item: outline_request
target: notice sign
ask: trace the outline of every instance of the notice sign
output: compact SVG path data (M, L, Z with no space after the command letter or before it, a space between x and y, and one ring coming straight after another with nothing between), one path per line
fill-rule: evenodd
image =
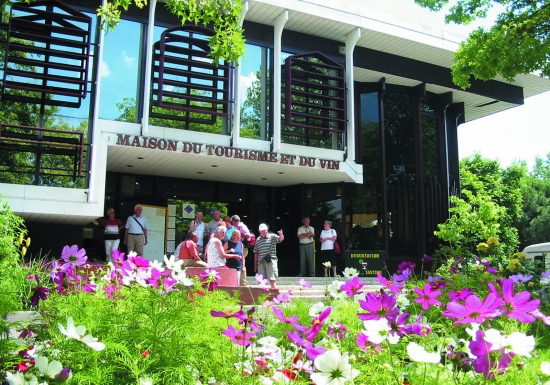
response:
M359 275L370 277L375 276L379 273L382 274L383 272L385 260L385 255L384 251L360 250L346 250L344 258L346 267L352 267L359 271Z

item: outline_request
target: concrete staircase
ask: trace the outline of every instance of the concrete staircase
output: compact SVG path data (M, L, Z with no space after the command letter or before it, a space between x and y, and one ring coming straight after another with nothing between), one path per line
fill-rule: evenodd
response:
M300 277L279 277L277 280L277 284L280 294L287 294L290 289L292 292L291 297L294 298L310 299L316 301L320 301L325 297L327 288L334 280L337 280L343 284L347 279L343 277L306 277L302 278L313 284L311 288L304 288L299 283ZM377 290L381 287L376 279L368 277L370 278L361 278L361 281L367 285L361 290L364 292L372 292ZM258 285L254 277L247 277L248 285L253 287Z

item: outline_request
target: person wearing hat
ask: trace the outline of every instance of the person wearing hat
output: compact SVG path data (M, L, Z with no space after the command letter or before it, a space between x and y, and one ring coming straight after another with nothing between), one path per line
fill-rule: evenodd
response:
M276 280L278 276L278 270L276 249L276 245L284 240L284 236L281 228L276 234L268 232L268 227L264 222L259 227L260 236L256 240L254 248L254 268L257 273L262 275L262 276L270 281L271 289L276 289Z

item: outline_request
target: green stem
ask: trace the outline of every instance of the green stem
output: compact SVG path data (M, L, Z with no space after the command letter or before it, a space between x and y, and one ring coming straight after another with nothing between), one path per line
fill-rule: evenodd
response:
M423 379L422 385L423 384L424 385L425 383L426 375L427 365L428 364L424 363Z

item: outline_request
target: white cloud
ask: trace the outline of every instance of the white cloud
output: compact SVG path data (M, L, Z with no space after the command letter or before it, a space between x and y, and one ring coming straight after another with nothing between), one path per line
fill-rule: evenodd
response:
M239 78L239 83L238 83L241 102L245 100L246 98L246 91L252 84L256 79L257 81L256 73L251 72L247 75L243 75L241 74Z
M99 65L99 76L102 77L108 77L111 73L108 64L104 61L102 59Z
M127 66L132 66L134 63L136 58L129 55L123 50L121 53L124 61Z

